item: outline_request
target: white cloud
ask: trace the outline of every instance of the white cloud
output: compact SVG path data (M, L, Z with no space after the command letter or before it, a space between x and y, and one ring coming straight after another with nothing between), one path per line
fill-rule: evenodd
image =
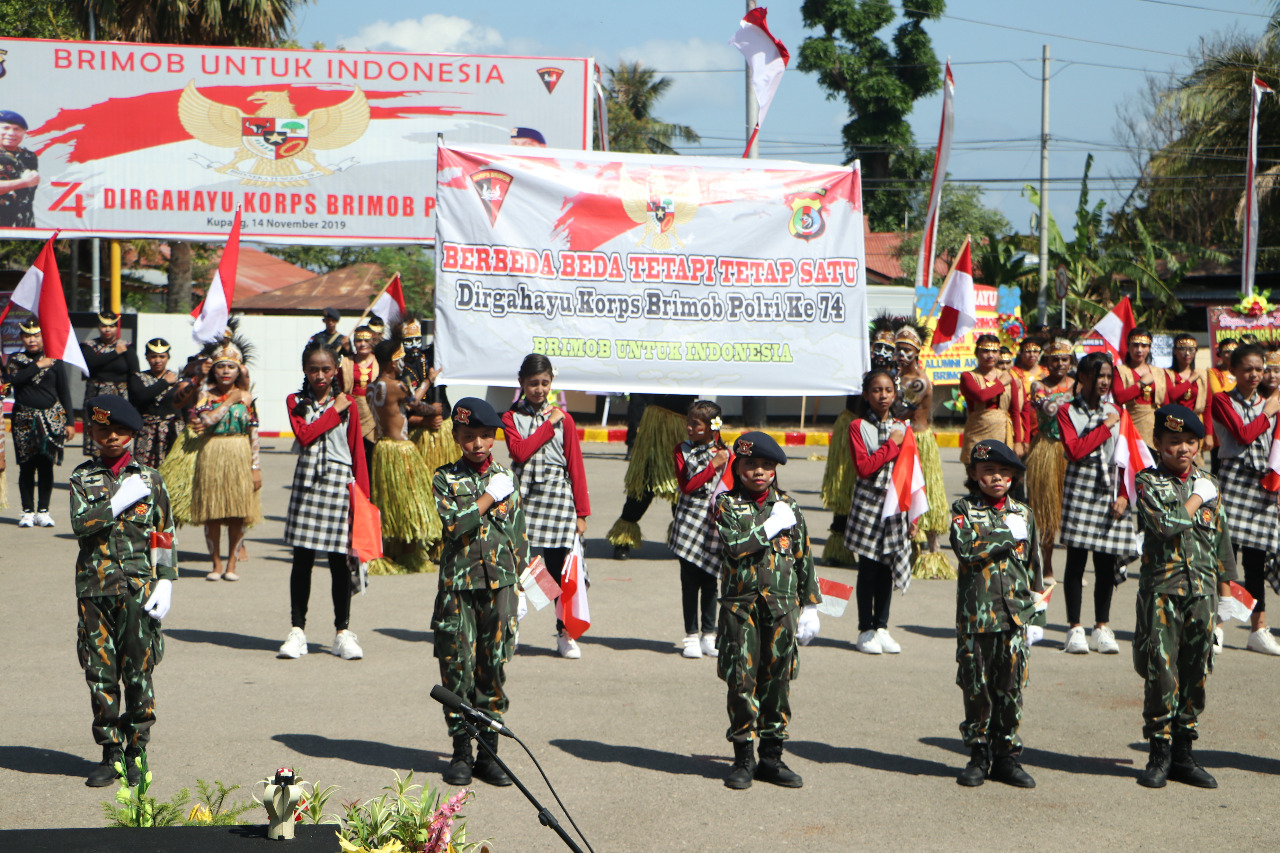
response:
M502 52L505 42L502 36L496 29L474 23L464 18L432 13L417 19L407 19L393 23L377 21L362 28L353 36L340 38L338 43L351 50L387 50L417 53L469 53Z
M662 120L691 126L701 133L714 133L724 127L734 127L735 117L741 115L743 83L741 54L725 42L714 42L695 37L682 41L660 39L650 40L636 46L624 48L617 54L620 60L641 63L660 72L681 71L707 71L712 73L684 73L668 74L674 83L656 107L655 114ZM722 69L736 69L738 73L723 73Z

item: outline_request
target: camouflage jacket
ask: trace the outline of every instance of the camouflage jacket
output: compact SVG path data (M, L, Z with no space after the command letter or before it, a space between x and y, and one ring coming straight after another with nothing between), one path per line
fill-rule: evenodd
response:
M727 606L749 605L761 596L775 618L806 605L815 605L821 602L805 520L796 501L772 487L762 505L737 489L718 495L715 506L716 523L722 546L722 602ZM765 538L763 527L777 501L783 501L790 506L797 520L795 527L781 531L771 541Z
M1033 513L1027 505L1007 497L1003 509L998 509L983 499L970 495L955 501L951 508L950 542L959 564L956 592L957 633L964 634L1010 631L1029 623L1034 613L1033 591L1044 590L1038 536ZM1015 512L1024 517L1028 533L1025 540L1016 540L1004 522L1005 517Z
M492 475L503 473L515 479L511 471L494 460L482 475L461 458L436 470L432 485L443 530L443 544L439 570L439 589L454 591L485 588L495 589L516 584L520 574L530 561L530 553L525 521L518 488L502 501L496 503L482 516L475 504L483 495Z
M76 597L98 597L132 593L141 590L148 595L153 579L177 580L175 527L168 492L158 471L131 459L116 476L100 461L91 459L79 465L70 478L71 525L73 533L78 537L80 550L76 568ZM113 517L110 502L121 482L136 473L151 487L151 495L128 508L117 518ZM152 542L152 533L159 534L156 542Z
M1185 503L1190 498L1196 480L1206 478L1217 484L1217 479L1196 468L1185 481L1162 466L1138 472L1136 479L1139 498L1137 508L1138 528L1145 533L1141 561L1139 587L1141 591L1187 596L1217 594L1217 584L1234 579L1235 561L1225 513L1220 499L1198 508L1194 519L1186 512Z

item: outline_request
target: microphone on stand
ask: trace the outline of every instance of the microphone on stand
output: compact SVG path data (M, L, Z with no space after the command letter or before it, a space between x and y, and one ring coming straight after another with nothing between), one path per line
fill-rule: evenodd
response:
M488 715L465 702L456 694L441 685L434 685L430 692L430 697L451 710L469 717L478 727L485 728L509 738L515 738L510 729Z

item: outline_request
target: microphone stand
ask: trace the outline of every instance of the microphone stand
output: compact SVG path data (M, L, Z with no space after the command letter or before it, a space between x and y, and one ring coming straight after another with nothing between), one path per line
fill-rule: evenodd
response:
M513 771L505 763L480 735L479 729L468 719L467 714L461 714L460 719L469 734L476 742L478 747L484 749L490 757L508 776L528 800L538 811L538 818L541 824L550 828L556 833L569 849L577 853L584 853L569 834L564 830L555 816L539 802Z

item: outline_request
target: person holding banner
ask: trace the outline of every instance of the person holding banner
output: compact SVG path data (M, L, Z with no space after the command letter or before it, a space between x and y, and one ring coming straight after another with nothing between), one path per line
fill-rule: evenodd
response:
M360 326L353 332L354 346L354 358L341 360L344 387L351 389L350 393L355 399L355 403L361 424L366 459L372 459L377 430L372 409L367 396L369 387L378 375L378 362L374 355L375 337L374 332L367 326Z
M1022 401L1020 384L1015 381L1011 373L998 367L1001 347L997 335L981 334L976 338L975 347L977 362L976 370L964 372L960 378L960 391L966 403L966 419L961 450L961 463L967 465L972 447L980 441L990 439L998 440L1022 454Z
M1122 479L1115 463L1116 442L1123 440L1120 432L1121 408L1106 399L1111 390L1113 367L1107 354L1095 351L1080 359L1076 380L1077 394L1069 405L1060 407L1057 416L1067 462L1064 476L1061 539L1067 550L1064 586L1069 629L1063 650L1072 654L1088 654L1091 648L1079 619L1085 566L1091 552L1095 574L1094 598L1095 624L1092 634L1095 650L1105 654L1119 654L1119 647L1108 624L1114 588L1126 578L1124 565L1137 556L1136 528L1129 497L1121 486Z
M850 423L849 438L857 477L845 532L845 547L858 558L858 578L856 586L859 620L857 650L866 654L896 654L902 650L887 628L893 588L905 591L910 581L910 541L917 529L905 512L882 518L887 492L891 485L893 465L910 425L893 417L892 410L897 394L892 374L885 369L873 369L864 376L862 392L865 413Z
M552 577L563 585L564 565L575 539L585 535L590 508L588 488L579 440L573 418L563 409L550 405L548 399L554 374L552 364L546 356L534 353L526 356L519 369L520 397L502 417L505 442L512 461L526 518L530 548L542 548L542 556ZM579 660L581 652L576 642L565 629L561 611L564 602L557 600L557 650L562 658Z
M1126 355L1122 364L1117 366L1113 397L1116 403L1123 405L1128 409L1139 434L1147 445L1153 449L1154 411L1169 400L1169 377L1166 371L1149 364L1152 339L1150 331L1141 327L1136 327L1129 332L1126 342Z
M1067 461L1057 418L1058 411L1069 405L1075 394L1075 380L1069 375L1076 362L1073 342L1067 338L1062 337L1053 339L1043 350L1041 363L1046 373L1031 384L1030 397L1023 407L1030 410L1027 422L1034 420L1036 428L1026 459L1027 501L1035 515L1040 536L1041 563L1045 577L1053 578L1053 550L1061 527L1063 493Z
M11 355L5 368L14 397L12 416L12 438L19 469L18 485L22 511L18 526L23 528L55 526L49 510L54 477L54 467L62 463L65 443L72 439L74 432L70 419L72 408L70 386L60 361L45 355L41 325L34 315L21 323L19 329L24 351Z
M317 553L327 554L336 633L331 652L345 661L362 659L363 652L354 633L349 630L351 589L348 555L351 547L351 497L349 489L351 483L368 493L368 481L360 419L351 409L354 400L344 392L338 354L321 343L308 343L303 354L304 383L300 391L286 398L291 429L295 436L294 451L298 454L285 524L284 541L293 549L290 581L291 629L277 656L292 659L308 654L305 625L311 587L311 577Z
M190 379L180 379L177 374L169 370L170 344L162 338L154 338L146 343L146 358L150 369L134 373L129 379L129 399L143 418L143 428L134 439L134 454L144 464L158 469L177 439L182 426L182 418L179 407L189 402L194 397L196 382Z
M1280 494L1267 489L1264 479L1273 473L1269 461L1275 436L1277 415L1280 411L1280 390L1263 397L1258 392L1265 370L1265 351L1257 344L1245 344L1236 349L1231 358L1231 368L1237 384L1233 390L1214 395L1211 405L1219 447L1221 493L1233 545L1239 548L1245 587L1256 602L1251 618L1251 629L1246 648L1267 655L1280 655L1280 644L1268 629L1265 616L1266 566L1280 551L1280 516L1276 507Z
M85 399L107 394L128 398L129 390L129 380L138 370L136 355L120 336L120 316L110 311L98 312L98 337L80 344L84 359L89 371L85 386ZM83 439L83 451L85 456L94 456L98 451L86 430Z

